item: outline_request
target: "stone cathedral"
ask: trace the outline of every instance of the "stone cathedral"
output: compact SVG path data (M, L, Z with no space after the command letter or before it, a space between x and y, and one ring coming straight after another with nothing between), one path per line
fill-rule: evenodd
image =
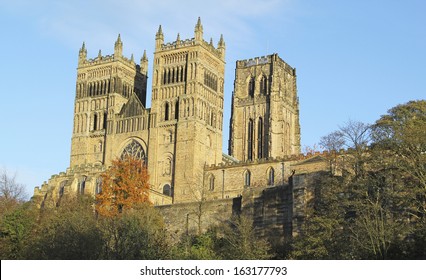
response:
M66 171L53 176L40 187L35 187L34 196L41 206L50 207L57 205L62 196L68 194L97 194L101 189L100 174L107 169L113 159L129 155L143 159L147 165L150 178L150 199L154 205L166 205L183 204L199 200L217 201L238 198L248 189L264 188L287 184L292 174L313 170L309 165L313 162L300 157L300 140L299 107L296 84L296 71L276 54L236 61L234 88L232 95L232 108L224 108L224 78L226 45L222 35L216 45L203 39L203 26L199 18L194 31L194 38L182 40L178 34L175 42L165 42L161 25L155 36L155 50L153 58L151 108L146 107L148 72L148 59L145 51L138 65L133 56L127 58L123 56L123 43L119 35L115 43L113 54L104 56L100 50L97 57L88 59L85 43L79 50L70 161L70 166ZM229 149L229 154L224 154L222 148L223 110L231 110Z

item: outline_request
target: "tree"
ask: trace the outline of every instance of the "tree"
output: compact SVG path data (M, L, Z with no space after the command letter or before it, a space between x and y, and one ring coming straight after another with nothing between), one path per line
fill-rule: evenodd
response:
M67 196L62 199L61 206L52 211L52 209L42 210L39 225L36 229L36 233L32 237L31 251L26 258L35 259L62 260L75 260L96 259L100 258L104 242L103 234L99 227L93 208L93 199L89 196Z
M32 239L34 236L34 230L38 221L39 211L30 201L17 206L12 210L5 214L0 224L0 259L24 259L28 258L28 254L31 250Z
M253 219L245 215L242 215L233 217L228 225L225 225L223 229L223 239L224 243L221 251L223 259L233 259L254 260L269 259L273 256L269 252L271 249L269 243L265 240L257 237L255 233L255 229L253 225Z
M5 214L9 210L10 210L15 206L21 203L25 200L26 196L25 190L25 186L21 184L16 182L16 174L12 176L8 174L5 168L0 171L0 213Z
M204 233L196 235L183 235L181 240L178 244L174 246L173 259L199 260L210 260L219 259L220 257L217 246L218 244L217 229L216 227L212 227Z
M412 101L405 104L399 105L389 110L388 114L384 115L374 123L372 137L373 135L374 145L388 151L389 155L398 159L393 163L395 167L404 171L417 181L418 185L423 192L423 195L426 195L426 100Z
M319 143L321 147L331 152L332 151L338 151L342 149L344 147L345 143L344 136L342 132L340 131L335 131L331 133L322 137L321 138Z
M121 215L110 218L105 218L100 220L104 234L105 240L102 259L167 259L170 254L169 242L168 242L163 218L159 212L150 205L145 203L125 212Z
M96 195L96 209L99 215L111 217L115 216L142 203L149 203L149 185L148 180L149 178L146 166L141 160L131 157L126 157L123 159L112 160L112 165L108 170L101 175L101 192Z

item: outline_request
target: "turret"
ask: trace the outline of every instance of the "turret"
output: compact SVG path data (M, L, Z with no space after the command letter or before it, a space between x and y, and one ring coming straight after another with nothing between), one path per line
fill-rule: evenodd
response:
M225 50L226 48L225 43L223 38L223 34L221 34L220 40L219 40L217 48L220 52L222 56L222 59L225 60Z
M178 32L176 42L176 46L179 47L181 42L180 38L180 34Z
M120 34L119 34L117 39L115 43L114 50L114 56L117 57L121 57L122 55L123 48L123 44L121 40Z
M146 51L145 49L142 57L140 61L141 73L145 75L147 75L148 71L148 61L146 53Z
M194 33L195 35L195 41L197 42L201 42L203 39L203 26L202 26L200 17L198 17L198 19L197 24L196 24Z
M158 30L156 34L156 49L160 48L164 43L164 34L163 34L161 25L160 25Z
M85 43L83 42L81 49L79 51L79 64L84 63L86 61L87 57L87 51L85 47Z

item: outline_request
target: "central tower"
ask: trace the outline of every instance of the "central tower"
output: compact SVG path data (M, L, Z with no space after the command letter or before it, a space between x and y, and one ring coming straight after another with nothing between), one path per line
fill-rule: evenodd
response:
M181 41L179 33L175 42L169 43L164 43L164 34L160 25L156 36L153 68L149 157L150 161L148 165L152 184L154 188L172 196L175 202L187 201L196 199L195 194L202 187L204 165L219 164L222 160L222 136L224 85L225 53L225 45L222 35L216 48L211 40L207 43L203 38L203 27L199 17L194 32L194 38Z
M229 154L238 160L247 161L253 161L258 159L282 157L300 153L300 140L299 107L296 85L296 70L283 61L276 53L267 56L246 60L241 60L236 62L235 76L230 127Z

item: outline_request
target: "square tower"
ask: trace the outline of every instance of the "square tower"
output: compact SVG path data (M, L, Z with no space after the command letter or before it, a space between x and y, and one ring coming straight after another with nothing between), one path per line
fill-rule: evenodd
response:
M71 150L70 167L85 164L108 164L108 159L112 156L106 154L106 146L112 146L107 141L107 135L114 133L114 125L115 115L119 113L124 104L128 103L132 96L138 99L144 107L146 103L146 89L148 61L145 53L141 60L141 64L137 65L133 60L133 56L129 59L122 55L123 44L119 35L115 43L113 55L102 56L100 50L98 56L92 59L87 59L87 51L84 43L79 52L79 56L77 72L76 90L74 116L74 124L71 143Z
M225 55L225 45L222 35L216 48L212 41L208 42L203 40L203 27L199 18L195 27L194 38L181 41L179 33L175 42L165 43L161 25L156 35L156 46L154 56L152 87L151 118L149 149L149 171L152 185L156 189L172 196L175 202L194 200L195 189L202 187L204 166L222 162L222 137Z
M264 158L273 158L300 153L300 139L299 108L296 85L296 71L276 54L246 60L241 60L236 62L235 76L230 127L229 154L240 161L251 161Z

